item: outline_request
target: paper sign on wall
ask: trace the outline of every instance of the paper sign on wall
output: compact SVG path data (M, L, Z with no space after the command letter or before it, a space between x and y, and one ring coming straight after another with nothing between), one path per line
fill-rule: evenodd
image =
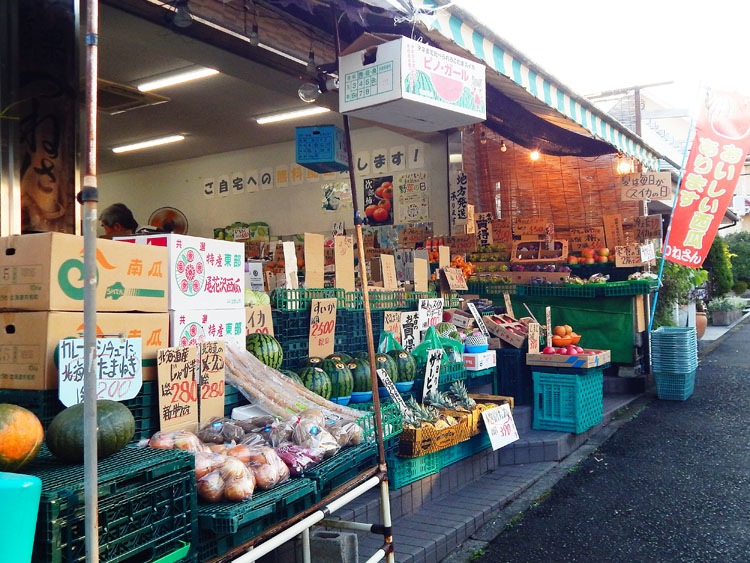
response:
M573 251L579 251L587 248L598 249L606 246L604 228L602 227L585 227L583 228L571 228L568 235L569 249Z
M396 274L399 281L410 281L414 279L414 250L396 250L394 254Z
M264 291L263 266L261 262L248 262L248 270L245 275L246 282L245 287L250 289L253 291Z
M417 345L421 342L421 335L419 329L419 313L415 311L401 312L401 346L408 352L412 352Z
M474 303L469 303L468 306L469 310L471 313L477 326L482 334L487 338L491 337L490 336L489 332L481 316L477 310Z
M444 349L433 349L428 351L428 353L424 375L423 392L423 397L426 397L430 394L439 390L439 383L441 363L444 353Z
M508 292L504 292L503 294L506 311L506 315L507 314L512 317L515 318L515 317L510 296Z
M528 326L528 353L538 353L540 346L540 324L532 322Z
M388 290L397 289L398 287L398 282L396 274L395 263L393 255L383 254L380 258L381 269L382 273L383 287Z
M421 331L426 331L429 327L438 325L442 321L443 313L443 298L432 298L430 299L420 299L418 305L419 324L417 328Z
M305 243L304 248L305 276L306 288L324 288L324 235L305 233L304 238Z
M379 378L385 388L387 389L388 393L401 411L403 413L409 412L409 409L401 396L392 380L389 376L386 370L381 368L376 370Z
M309 356L325 357L334 353L334 342L336 319L336 312L337 302L335 298L327 299L315 299L312 301L309 337Z
M299 284L297 274L297 258L294 243L289 241L287 242L283 242L283 252L285 264L285 287L288 289L299 289Z
M384 323L383 330L392 333L397 342L401 343L401 311L384 311Z
M624 246L615 246L615 256L616 258L615 263L616 267L637 267L642 265L640 245L636 244Z
M416 292L428 292L429 267L429 261L421 258L414 258L414 287Z
M198 422L198 360L197 347L192 346L159 349L157 357L158 401L159 405L160 431L196 428Z
M524 235L543 236L545 233L547 219L540 217L517 217L513 226L513 231L515 235Z
M475 212L474 214L475 209L473 204L468 204L466 207L467 222L466 223L466 234L476 234Z
M441 283L444 291L449 291L468 290L467 284L462 272L459 268L447 267L441 270Z
M633 221L633 233L635 241L642 242L651 239L657 239L661 240L662 236L662 215L650 215L643 217L635 217Z
M450 248L447 246L442 246L442 245L438 247L438 263L439 261L438 268L442 269L450 266Z
M249 306L245 308L246 326L246 334L260 333L267 334L274 336L273 323L270 303L265 305L261 305Z
M219 341L203 342L200 346L199 403L199 421L201 427L212 418L224 416L225 402L225 362L224 343Z
M649 242L648 244L640 246L640 250L641 260L645 263L656 259L654 244Z
M135 398L142 387L142 338L96 338L96 363L94 367L96 378L97 399L120 401ZM82 338L64 339L58 342L58 366L59 388L58 394L60 402L67 407L83 402L84 398L84 342Z
M635 174L627 174L620 176L621 200L626 201L661 200L669 199L671 196L671 172L653 172L649 171Z
M504 404L497 407L486 410L482 412L483 420L491 441L493 451L514 442L518 440L519 436L513 418L512 413L508 404Z
M400 224L424 222L429 220L429 194L427 186L427 172L411 172L400 175L396 177L395 195L396 223Z
M353 239L349 236L334 236L335 250L335 282L337 288L341 288L348 292L355 292L354 262Z
M622 222L622 216L618 214L603 215L604 228L607 247L612 248L626 244L625 243L625 239Z
M510 243L512 240L512 230L510 221L507 219L493 221L491 224L491 228L492 244Z

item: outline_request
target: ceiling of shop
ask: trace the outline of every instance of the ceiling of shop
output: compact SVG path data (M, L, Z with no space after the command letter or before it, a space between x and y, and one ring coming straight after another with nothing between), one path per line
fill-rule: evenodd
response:
M197 64L218 69L222 74L193 82L160 89L153 93L171 98L169 102L112 115L98 112L98 172L102 174L257 146L292 140L296 126L320 123L339 123L341 118L335 114L311 117L283 123L259 126L252 117L304 106L296 92L301 80L181 35L171 30L102 4L100 12L99 78L133 87L151 77ZM184 134L186 139L175 144L115 155L111 149L116 146L172 134ZM328 94L320 103L336 109L336 95Z

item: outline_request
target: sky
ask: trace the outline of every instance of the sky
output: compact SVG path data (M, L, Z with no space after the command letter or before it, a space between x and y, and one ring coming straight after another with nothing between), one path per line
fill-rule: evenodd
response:
M673 107L691 108L695 103L699 86L738 91L750 96L750 19L750 0L715 0L711 2L664 0L627 0L616 2L605 0L456 0L455 4L469 12L540 67L581 95L595 94L601 91L674 80L673 85L643 90Z

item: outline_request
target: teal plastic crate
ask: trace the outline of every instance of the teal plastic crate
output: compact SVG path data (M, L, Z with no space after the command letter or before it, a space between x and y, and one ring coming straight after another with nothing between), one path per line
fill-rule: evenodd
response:
M654 372L654 377L657 389L657 395L660 400L666 400L685 401L693 394L695 381L696 369L687 373L677 374Z
M306 471L303 476L315 481L319 497L324 497L334 489L344 484L355 477L361 472L377 465L378 454L377 446L374 442L366 442L359 445L340 450L337 454Z
M606 296L632 296L646 294L656 290L657 286L657 280L627 280L629 281L610 282L603 284L596 284L597 289L601 291L601 295Z
M601 422L603 409L603 369L596 368L568 374L533 371L534 391L533 417L532 428L536 430L551 430L569 432L579 434Z
M344 308L344 297L345 293L343 289L337 288L294 289L278 288L273 291L271 298L272 307L280 311L305 311L310 309L313 300L333 298L337 299L337 308Z
M395 403L387 401L381 401L381 416L383 428L384 440L389 440L398 436L403 430L402 412ZM375 416L371 402L366 403L350 403L350 408L367 412L356 422L363 428L365 437L367 441L374 441L376 432Z
M318 125L320 126L296 127L295 132L295 143L296 163L319 173L324 173L348 170L348 157L344 131L335 125Z
M400 310L406 308L407 304L406 295L404 291L376 291L368 292L370 307L371 310ZM355 291L353 292L346 292L345 297L345 308L350 311L364 311L364 306L363 295L361 291Z
M547 284L542 285L520 285L516 286L516 294L520 296L538 296L559 297L582 298L592 298L596 297L596 291L595 284L576 285L572 284L561 285Z
M434 452L423 456L412 458L405 458L393 456L387 458L389 486L391 490L396 490L430 475L438 473L440 469L438 452Z

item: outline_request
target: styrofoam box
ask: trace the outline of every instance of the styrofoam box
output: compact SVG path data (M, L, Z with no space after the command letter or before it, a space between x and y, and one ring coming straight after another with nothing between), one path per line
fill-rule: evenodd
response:
M342 56L339 63L340 88L339 93L339 111L348 115L418 131L429 132L467 125L486 120L486 94L485 69L483 65L413 40L403 37Z
M244 309L245 268L243 243L210 239L174 234L158 234L151 235L115 238L118 240L132 243L168 247L169 300L168 310L217 309Z
M463 356L465 369L468 371L479 371L491 368L496 366L496 352L493 350L489 350L481 353L464 353Z
M194 345L206 341L221 340L234 343L244 349L246 336L245 320L245 309L194 310L170 311L170 346L183 346Z

